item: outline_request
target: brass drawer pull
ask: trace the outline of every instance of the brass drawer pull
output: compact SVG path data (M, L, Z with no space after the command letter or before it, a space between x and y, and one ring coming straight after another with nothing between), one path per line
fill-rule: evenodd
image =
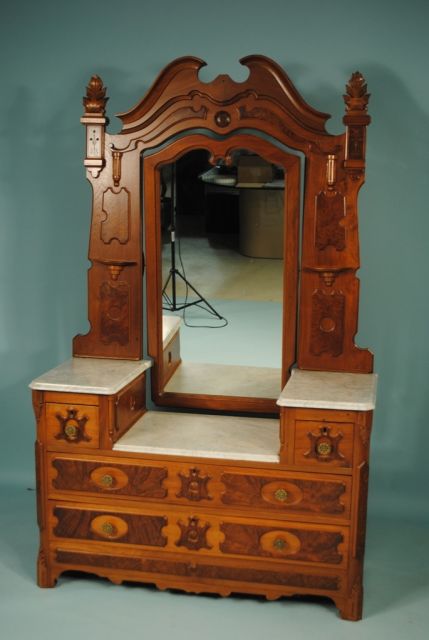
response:
M117 530L115 526L115 525L108 521L103 523L101 528L104 534L108 536L114 536L117 534Z
M280 502L284 502L288 499L289 495L287 491L281 487L274 492L274 496L276 500Z
M114 483L114 479L112 475L108 474L104 474L100 479L100 482L103 486L108 487L112 487Z
M330 455L332 452L332 445L328 442L324 441L317 443L317 451L318 455L325 457Z
M284 539L280 538L276 538L273 543L273 546L278 550L283 550L287 545L286 541Z

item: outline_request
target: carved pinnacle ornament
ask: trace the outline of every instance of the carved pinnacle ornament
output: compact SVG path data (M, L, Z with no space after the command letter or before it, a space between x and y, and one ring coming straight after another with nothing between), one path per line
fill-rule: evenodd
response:
M350 79L346 86L346 94L343 95L344 101L346 105L346 114L355 111L362 111L366 112L368 102L370 95L367 91L367 85L364 77L358 70L352 74Z
M90 80L86 88L86 95L83 99L83 104L85 108L85 114L95 114L103 116L105 115L105 108L108 98L106 95L106 87L104 87L103 82L98 75L93 75Z

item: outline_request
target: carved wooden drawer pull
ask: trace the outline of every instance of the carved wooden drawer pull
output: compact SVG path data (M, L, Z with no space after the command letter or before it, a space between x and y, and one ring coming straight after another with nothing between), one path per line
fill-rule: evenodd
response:
M57 439L62 439L72 443L78 443L82 441L90 442L91 438L85 433L85 426L89 418L85 415L79 418L79 410L70 406L67 410L67 415L65 416L58 412L54 415L58 421L60 426L60 432L54 437Z
M103 490L120 490L127 486L129 481L127 474L121 469L113 467L101 466L93 470L90 476L92 482L99 488Z
M107 539L115 540L124 537L128 532L128 525L126 521L114 515L102 515L94 518L91 522L91 531L98 536Z

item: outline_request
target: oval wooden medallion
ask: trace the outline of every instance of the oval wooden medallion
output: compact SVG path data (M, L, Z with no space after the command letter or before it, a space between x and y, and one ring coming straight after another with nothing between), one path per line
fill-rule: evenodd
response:
M283 530L274 530L262 535L260 539L260 545L263 550L270 553L270 555L278 557L283 557L295 554L300 550L301 544L299 539L291 533Z
M91 480L100 488L104 490L116 490L121 489L128 484L128 476L120 469L112 467L102 466L93 470L90 476Z
M291 482L283 481L274 481L276 482L271 482L264 485L261 491L261 496L266 502L280 506L285 506L285 507L297 504L303 499L303 494L300 488Z
M98 516L91 521L91 530L93 533L106 539L117 539L125 536L128 532L128 525L123 519L113 515L108 514L104 515Z

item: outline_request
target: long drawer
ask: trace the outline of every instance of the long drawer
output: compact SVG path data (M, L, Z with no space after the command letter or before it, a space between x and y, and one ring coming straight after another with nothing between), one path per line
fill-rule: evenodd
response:
M348 519L350 514L351 490L351 477L324 474L317 477L310 473L285 471L275 471L249 468L244 470L222 465L203 465L193 466L186 463L176 463L132 460L104 457L101 461L97 457L50 454L48 465L48 484L50 496L104 496L108 498L120 497L126 500L137 499L181 505L199 505L212 508L226 507L251 513L264 513L276 516L291 515Z
M102 542L121 547L128 545L144 549L163 548L166 552L219 557L259 558L268 562L283 560L290 564L301 563L346 569L348 560L349 530L347 526L307 523L290 523L266 519L248 518L230 515L222 516L212 513L193 512L188 509L153 507L145 505L140 508L119 508L111 506L101 509L99 503L94 505L89 504L57 503L51 500L49 512L49 537L54 540L77 540L97 543L98 548Z
M166 555L156 551L144 552L132 550L119 551L111 548L95 548L90 550L75 542L60 541L52 544L50 553L52 566L56 567L57 574L69 569L78 569L92 572L109 577L113 581L131 580L154 583L160 588L175 587L190 591L220 593L227 596L232 592L262 593L271 598L298 593L315 593L334 598L346 589L347 581L344 572L334 568L320 568L304 566L287 566L283 563L272 563L268 567L259 561L251 560L232 561L226 558L201 558L195 554L186 558L173 554Z

